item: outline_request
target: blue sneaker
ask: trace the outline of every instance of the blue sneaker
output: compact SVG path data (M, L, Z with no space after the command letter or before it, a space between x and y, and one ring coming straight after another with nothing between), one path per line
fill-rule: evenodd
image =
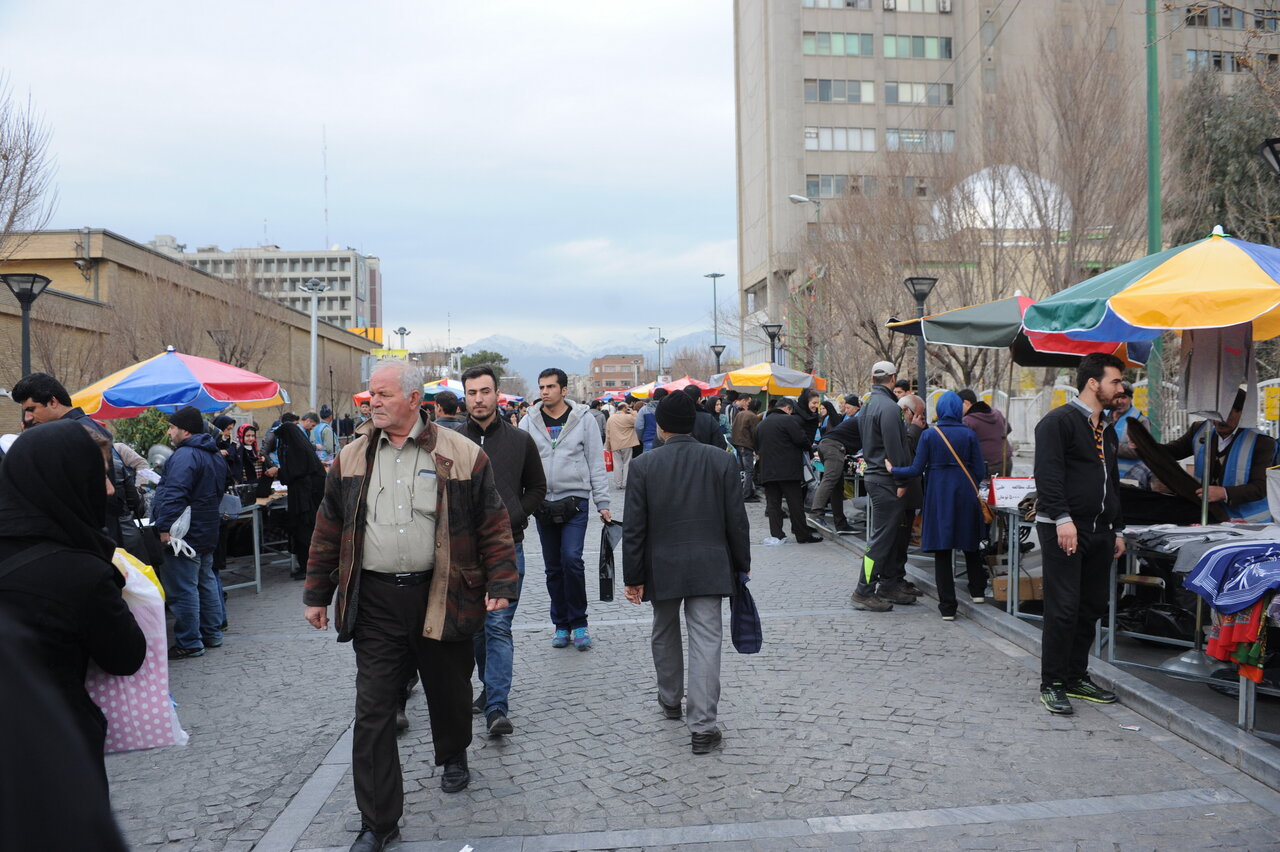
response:
M575 647L580 651L586 651L592 646L592 640L587 632L586 628L575 628L572 632L572 640Z
M564 629L557 629L551 643L553 648L563 648L569 646L570 636L569 631Z

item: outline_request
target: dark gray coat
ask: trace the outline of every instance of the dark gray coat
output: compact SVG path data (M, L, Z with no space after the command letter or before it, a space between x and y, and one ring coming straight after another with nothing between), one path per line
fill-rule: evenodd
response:
M802 481L805 457L811 445L810 438L805 435L800 419L788 414L783 409L774 408L763 418L756 430L756 451L759 458L759 475L755 481L762 483L778 481Z
M750 571L750 530L742 500L739 469L734 457L685 435L675 435L661 447L645 453L631 463L627 483L623 543L623 578L627 586L645 585L644 600L664 600L698 596L732 595L736 573Z

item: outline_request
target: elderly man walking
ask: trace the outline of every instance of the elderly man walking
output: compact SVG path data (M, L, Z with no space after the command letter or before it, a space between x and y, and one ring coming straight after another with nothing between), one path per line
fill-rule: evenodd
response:
M658 682L658 701L667 719L679 720L685 687L680 614L683 605L688 641L687 721L693 754L708 754L723 738L716 724L719 694L722 635L722 597L733 594L736 574L750 572L749 526L740 494L738 466L731 456L692 438L697 408L688 396L675 392L659 402L655 417L664 446L642 455L633 465L627 489L623 549L623 570L627 598L633 603L652 601L654 617L650 643Z
M371 376L372 420L358 427L358 437L342 449L329 472L313 535L304 591L305 617L317 629L328 628L328 605L335 600L334 619L340 643L354 640L357 668L352 773L362 826L351 852L379 852L397 835L405 797L395 730L400 691L413 671L419 672L429 708L436 765L444 766L441 785L446 794L463 790L470 781L466 753L471 740L472 637L484 628L487 611L501 610L517 597L517 570L509 517L486 455L477 444L454 431L435 426L420 411L422 372L405 362L379 362Z

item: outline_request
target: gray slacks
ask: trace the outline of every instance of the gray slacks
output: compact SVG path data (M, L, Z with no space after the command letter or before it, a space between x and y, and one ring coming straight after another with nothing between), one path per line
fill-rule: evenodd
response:
M656 671L659 697L664 705L677 706L685 695L684 668L679 609L684 605L685 625L688 635L688 681L686 707L686 723L691 733L708 733L715 730L719 697L722 638L722 611L723 599L720 595L691 597L652 601L654 617L651 638L651 647Z

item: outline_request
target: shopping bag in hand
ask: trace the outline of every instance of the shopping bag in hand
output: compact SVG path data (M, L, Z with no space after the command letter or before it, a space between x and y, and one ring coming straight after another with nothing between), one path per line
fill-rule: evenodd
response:
M760 651L762 644L762 627L758 611L752 596L747 587L750 578L748 574L739 572L737 576L734 595L730 598L731 620L731 639L736 650L742 654L754 654Z
M614 601L614 588L615 568L614 549L621 540L623 534L621 522L611 520L604 523L601 536L599 569L600 591L600 601Z

